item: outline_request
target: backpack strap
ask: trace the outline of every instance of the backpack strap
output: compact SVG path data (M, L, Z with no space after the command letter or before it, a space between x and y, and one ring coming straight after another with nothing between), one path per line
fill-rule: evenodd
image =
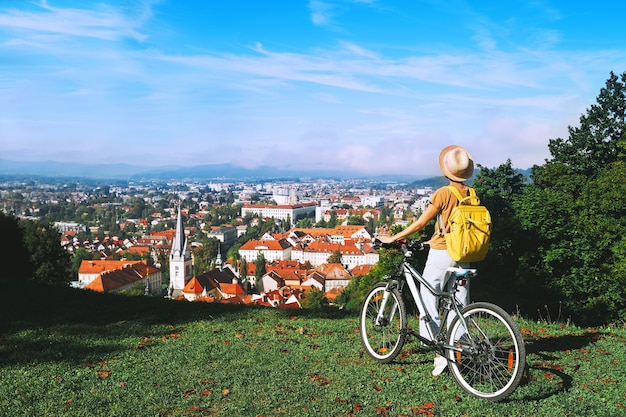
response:
M445 187L450 190L455 196L459 202L459 204L461 203L464 198L462 196L459 190L456 187L449 185Z
M463 197L458 189L451 185L445 186L454 194L458 201L459 205L464 204L479 205L480 201L476 194L474 188L468 186L469 192L469 196ZM439 231L440 235L446 235L446 226L443 221L441 214L439 213L437 217L437 221L439 225Z
M460 204L480 205L480 200L476 194L475 189L471 187L468 187L469 192L469 196L463 197L458 189L453 186L450 185L446 186L455 196Z

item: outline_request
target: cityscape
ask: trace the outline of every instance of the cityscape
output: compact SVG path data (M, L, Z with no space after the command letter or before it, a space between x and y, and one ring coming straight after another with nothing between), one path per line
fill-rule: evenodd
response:
M72 256L73 274L70 282L73 287L95 291L160 296L182 300L263 305L282 308L299 308L309 289L317 290L331 303L347 285L352 277L367 274L378 261L378 255L372 246L373 233L388 233L391 227L405 225L423 209L439 178L408 183L390 180L356 179L329 179L237 180L112 180L6 176L0 180L0 210L21 219L44 219L52 222L59 232L61 245Z

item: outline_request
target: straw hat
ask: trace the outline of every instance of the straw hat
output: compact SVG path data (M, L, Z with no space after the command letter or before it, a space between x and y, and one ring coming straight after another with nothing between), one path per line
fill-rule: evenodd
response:
M472 176L474 169L474 161L468 151L462 147L457 145L450 145L442 150L439 156L439 165L442 172L446 177L454 181L462 182L468 179Z

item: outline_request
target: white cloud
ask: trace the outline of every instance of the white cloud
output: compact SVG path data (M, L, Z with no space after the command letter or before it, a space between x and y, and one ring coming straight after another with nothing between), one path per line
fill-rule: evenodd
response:
M310 0L309 3L309 8L311 12L311 20L315 25L320 26L326 26L332 24L332 11L334 8L334 6L326 1L318 0Z
M95 9L59 8L48 5L46 1L39 4L33 11L23 11L0 6L0 29L12 33L16 36L23 36L27 38L35 37L44 34L61 36L93 38L110 41L128 38L143 42L147 36L139 31L141 25L151 14L149 7L143 7L128 14L128 11L105 6Z

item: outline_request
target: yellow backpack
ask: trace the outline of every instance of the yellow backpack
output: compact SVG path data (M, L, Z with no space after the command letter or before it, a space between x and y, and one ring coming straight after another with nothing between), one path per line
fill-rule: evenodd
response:
M458 262L475 262L483 260L487 253L492 224L490 214L486 207L480 205L480 201L473 188L469 188L470 196L463 198L458 190L452 186L447 186L459 201L459 204L452 210L448 220L448 228L444 227L442 218L439 215L439 221L442 232L445 236L446 244L448 252L452 259Z

